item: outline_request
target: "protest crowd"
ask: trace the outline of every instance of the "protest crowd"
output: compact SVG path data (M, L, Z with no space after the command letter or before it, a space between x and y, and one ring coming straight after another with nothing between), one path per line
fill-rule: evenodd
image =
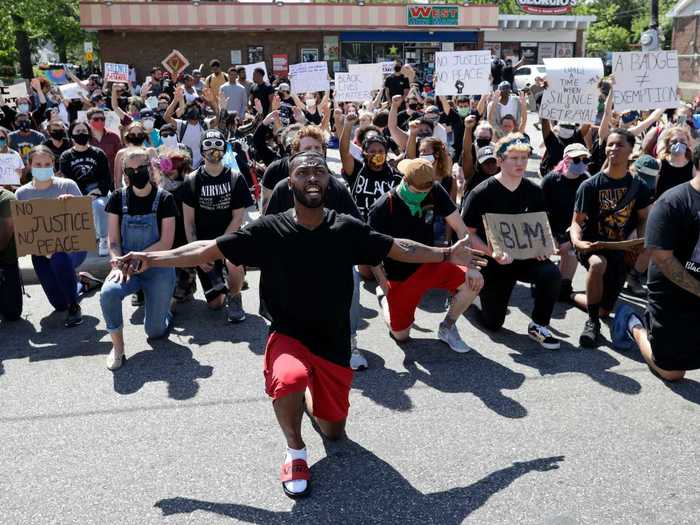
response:
M199 286L210 310L224 309L230 324L246 322L241 293L260 294L261 313L271 324L264 362L265 385L287 445L281 476L283 492L294 499L309 494L310 477L300 423L306 410L325 437L343 437L353 373L369 366L355 342L360 320L360 282L376 282L376 295L391 337L399 344L410 337L416 308L429 289L447 290L444 319L436 328L437 338L456 353L470 352L469 335L459 318L473 305L482 330L497 331L502 327L516 281L531 285L530 323L521 330L545 350L557 350L561 342L548 326L556 303L566 303L588 313L578 335L580 346L595 349L601 342L601 324L609 323L614 347L641 353L653 374L671 382L700 367L700 337L694 326L700 318L700 100L684 102L672 90L641 111L624 91L624 70L604 76L602 66L576 68L581 75L595 78L584 89L593 95L571 98L564 86L572 71L552 67L530 87L516 92L512 66L479 51L463 62L480 68L475 76L442 83L439 64L434 78L420 78L410 66L397 61L389 75L370 67L329 77L325 63L291 65L289 78L274 78L265 68L227 67L216 59L191 71L166 71L158 65L142 76L129 69L124 79L111 70L82 79L65 70L77 88L71 97L43 77L32 79L23 95L0 106L0 311L8 326L23 315L23 296L13 211L21 202L47 198L67 205L87 197L93 234L88 248L31 252L31 262L47 299L69 328L82 323L81 296L99 292L101 312L113 346L105 362L110 371L128 365L122 308L125 299L145 309L144 331L149 338L168 337L177 305L191 300ZM110 269L104 280L80 269L89 252L96 252ZM647 301L643 316L617 299L624 289ZM542 148L526 132L527 118L538 113ZM260 271L260 291L247 289L246 272ZM585 288L577 291L572 283L579 263L585 272ZM331 170L330 151L337 150L340 170ZM538 172L526 174L531 159L539 160Z

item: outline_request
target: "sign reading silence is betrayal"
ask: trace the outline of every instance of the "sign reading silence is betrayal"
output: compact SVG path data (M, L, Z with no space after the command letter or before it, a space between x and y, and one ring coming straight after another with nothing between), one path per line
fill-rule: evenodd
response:
M17 252L19 256L30 255L48 256L57 252L74 252L95 250L95 234L92 210L92 201L90 197L75 197L63 200L55 199L38 199L26 201L13 201L11 210L14 229Z
M612 53L612 70L615 80L613 87L613 95L614 107L616 111L635 110L643 110L675 108L679 105L678 92L679 76L677 51L655 51L651 52L636 52Z
M555 246L553 237L546 212L534 212L521 214L495 214L487 213L483 215L483 219L487 237L496 257L505 253L509 255L515 260L521 260L549 256L555 253Z
M603 75L603 64L599 58L552 58L543 60L546 67L548 86L543 93L539 113L541 118L570 123L594 123L598 112L598 99L599 93L598 84Z
M435 95L479 95L490 91L491 52L486 50L478 51L435 52Z

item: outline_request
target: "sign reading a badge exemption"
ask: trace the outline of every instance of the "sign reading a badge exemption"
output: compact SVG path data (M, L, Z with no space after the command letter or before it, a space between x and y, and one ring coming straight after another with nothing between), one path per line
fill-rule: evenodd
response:
M57 252L70 252L91 251L95 249L95 234L92 210L92 201L90 197L76 197L64 200L52 199L39 199L24 201L13 201L11 210L17 251L19 256L29 255L48 256Z
M291 81L291 88L293 93L302 93L324 91L329 90L328 67L326 61L319 61L315 62L306 62L290 65L289 74Z
M478 51L435 52L435 95L476 95L486 93L491 90L489 78L491 70L491 52L487 50Z
M612 87L613 93L614 107L616 111L622 111L630 109L641 110L676 108L679 104L678 93L679 76L677 51L655 51L651 52L635 52L613 53L612 58L612 72L616 80Z
M547 75L548 87L543 93L539 113L541 118L570 123L594 123L598 112L598 84L603 75L603 62L598 58L551 58L544 59Z
M492 246L495 258L505 253L509 255L515 260L521 260L549 256L555 253L555 246L553 237L546 212L535 212L520 214L495 214L487 213L482 216L488 241Z

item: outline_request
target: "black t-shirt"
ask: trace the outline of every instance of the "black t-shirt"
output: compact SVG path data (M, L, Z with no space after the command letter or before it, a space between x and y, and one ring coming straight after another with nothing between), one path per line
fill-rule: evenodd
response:
M552 172L543 178L542 189L544 196L546 209L548 216L551 229L554 236L559 242L562 242L562 237L569 235L565 232L571 225L576 197L577 190L582 183L589 178L587 173L575 178L566 177L564 174Z
M584 139L579 129L576 129L571 137L567 139L561 139L552 131L544 138L545 150L541 161L540 172L543 176L553 170L559 162L563 159L564 150L568 144L576 143L585 144Z
M60 171L60 158L63 152L71 148L72 144L68 139L64 138L61 143L59 147L56 147L52 139L48 139L42 144L52 151L55 157L54 166L55 171Z
M647 185L640 181L637 195L626 206L614 213L608 213L600 219L600 212L615 209L633 183L633 177L629 173L621 179L613 179L607 176L603 171L581 183L576 195L575 212L586 214L587 220L583 227L582 238L587 241L624 241L636 227L638 222L637 212L649 206L651 202L651 192Z
M693 167L692 162L688 161L686 165L682 167L674 167L667 160L662 160L658 174L655 192L655 197L658 198L666 191L676 186L691 180L693 176Z
M668 191L655 202L650 212L646 227L645 244L648 248L673 251L674 256L694 278L700 280L700 193L687 182ZM663 275L652 259L648 274L649 304L663 301L664 308L669 307L685 314L695 313L696 319L700 310L700 299L696 296L676 285Z
M401 238L410 239L430 246L434 245L434 222L436 217L446 217L456 211L456 207L449 196L440 183L434 182L431 190L421 204L421 212L420 216L413 215L408 207L398 195L395 190L391 190L376 201L370 212L368 221L370 226L377 231L395 238ZM422 264L404 263L387 258L384 262L384 266L388 279L392 281L406 281Z
M407 110L403 110L397 114L397 125L403 130L408 131L408 122L421 118L423 115L423 113L419 111L413 111L410 115Z
M306 119L308 124L320 125L322 121L322 116L319 111L313 112L313 113L306 110L303 110Z
M85 151L77 151L73 148L67 150L61 155L59 163L60 171L64 177L74 180L78 185L84 196L95 190L99 190L102 196L107 196L109 189L111 176L108 161L104 152L99 148L93 146L89 146Z
M592 147L590 151L591 155L589 164L588 169L589 173L598 173L602 168L606 159L605 148L606 150L606 145L596 138L593 142Z
M282 158L274 161L268 165L262 179L262 186L272 191L280 181L286 179L289 175L289 157L282 157Z
M498 59L492 61L491 66L491 70L492 82L495 86L502 81L502 76L503 72L504 62Z
M274 93L274 88L269 84L264 82L261 84L253 84L251 90L251 94L254 99L260 100L263 110L263 115L267 115L270 111L270 104L269 95Z
M300 341L314 354L344 367L349 366L350 350L350 309L353 291L352 266L358 264L377 265L386 257L393 244L393 239L374 231L367 225L350 216L338 214L334 211L324 209L324 221L313 231L296 224L291 210L284 213L265 216L249 224L238 232L217 238L218 247L226 258L237 265L258 266L262 272L260 293L273 319L270 330L282 333Z
M360 162L355 159L353 173L349 175L345 173L345 177L348 182L351 194L364 220L367 220L370 208L384 194L396 186L401 182L401 176L386 163L381 171L372 171L365 164Z
M410 88L410 84L407 78L402 74L395 74L395 73L388 76L385 81L384 86L389 89L390 98L396 95L404 95L404 90L408 90Z
M234 210L248 207L254 204L246 183L244 177L232 174L230 168L225 168L219 175L214 177L208 174L203 166L187 177L182 189L182 202L195 210L195 221L196 233L199 240L213 239L223 234L232 220Z
M486 235L482 217L486 213L511 214L518 214L545 211L544 196L541 188L534 182L524 177L515 190L511 191L495 178L491 177L477 186L469 193L462 212L462 217L467 227L476 229L478 235L483 242L488 242Z
M362 217L345 184L332 175L329 180L329 185L326 193L324 207L328 209L333 210L340 214L348 214L362 221ZM268 206L265 212L266 215L280 213L291 209L294 205L294 200L293 193L288 184L288 178L285 178L276 184L269 201Z
M507 64L503 67L502 72L502 77L503 81L506 81L512 84L514 81L514 69L512 65Z
M123 213L122 206L122 191L129 191L128 202L128 215L146 215L151 213L157 193L157 188L152 185L152 191L145 197L140 197L135 194L131 186L111 193L105 207L106 212L114 214L119 216L120 227ZM161 195L156 214L157 218L159 233L161 232L162 219L172 217L176 217L178 213L177 209L177 205L173 195L166 191L161 189Z

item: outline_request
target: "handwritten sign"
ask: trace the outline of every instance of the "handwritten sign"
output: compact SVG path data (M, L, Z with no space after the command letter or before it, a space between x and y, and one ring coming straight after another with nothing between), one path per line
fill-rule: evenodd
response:
M172 74L176 79L190 64L189 60L180 52L176 50L172 50L170 54L162 61L162 64L166 70Z
M261 68L265 71L264 76L264 81L267 82L269 81L266 67L265 62L260 62L256 63L247 65L243 65L246 71L246 80L252 80L255 69Z
M435 52L435 95L472 95L485 93L491 90L490 82L491 56L489 51L485 50L478 51Z
M544 60L547 72L548 87L543 93L539 113L541 118L558 121L576 123L594 123L598 112L598 84L603 75L603 64L599 58L552 58Z
M383 88L384 82L383 68L382 63L377 63L375 64L354 64L348 65L348 72L355 75L358 75L369 80L372 90L378 90ZM336 89L337 87L337 74L336 76ZM361 99L353 99L357 101Z
M326 61L319 61L315 62L307 62L290 65L289 74L291 82L291 88L293 93L301 93L323 91L329 90L330 86L328 75L328 67Z
M612 72L616 78L613 87L613 95L614 107L616 111L624 111L629 109L640 110L675 108L679 106L678 91L679 76L677 51L655 51L651 52L637 52L613 53L612 60Z
M339 102L361 102L371 100L372 79L366 76L355 73L336 73L335 78L335 94L334 99Z
M8 86L0 86L0 99L6 103L10 105L16 105L17 98L25 98L28 96L27 87L25 82L21 82Z
M79 85L76 83L68 83L70 84L61 85L59 88L63 97L68 100L75 99L79 99L83 96L87 96L87 92Z
M110 63L104 63L104 81L107 82L125 82L125 83L129 81L129 68L128 64Z
M95 234L92 209L92 202L90 197L76 197L64 200L52 199L38 199L26 201L13 201L11 210L14 227L16 245L18 256L30 255L48 256L57 252L68 252L91 251L95 249Z
M521 214L493 214L487 213L483 215L483 219L487 237L496 257L504 253L508 254L515 260L522 260L548 256L555 253L554 241L546 212L534 212Z

